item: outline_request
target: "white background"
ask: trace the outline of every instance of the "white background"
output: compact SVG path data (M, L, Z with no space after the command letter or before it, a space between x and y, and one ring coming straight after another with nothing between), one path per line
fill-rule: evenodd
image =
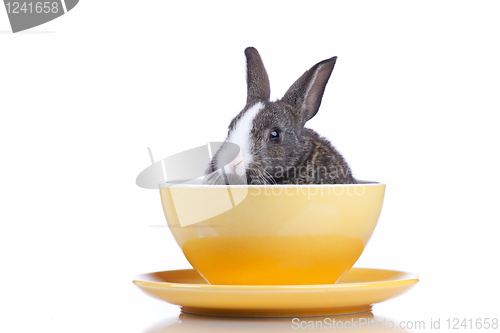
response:
M278 99L300 74L319 61L335 55L339 56L319 112L307 125L330 139L349 162L356 177L387 183L385 203L376 231L356 266L405 270L419 274L421 282L407 294L374 307L377 314L396 320L424 320L454 318L500 317L498 275L499 132L500 90L499 4L495 1L343 2L318 1L304 2L255 1L242 3L159 1L83 1L65 16L23 33L11 34L6 12L0 8L0 192L1 308L0 330L6 332L143 332L161 319L178 323L179 308L147 297L130 282L139 273L190 267L165 225L157 191L140 189L135 184L135 176L150 163L146 147L151 146L157 159L225 137L227 125L243 106L246 98L244 48L253 44L260 51L271 79L272 99ZM176 331L190 328L179 324Z

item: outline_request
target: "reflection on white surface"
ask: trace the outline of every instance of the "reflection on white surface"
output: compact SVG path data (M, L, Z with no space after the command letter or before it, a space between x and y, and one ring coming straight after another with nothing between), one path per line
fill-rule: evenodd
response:
M371 312L339 316L332 316L289 318L248 318L214 317L187 314L182 312L178 317L171 317L161 321L144 331L146 333L187 332L257 332L261 333L272 332L328 331L343 332L394 332L395 330L408 333L413 331L399 327L401 323L395 320L377 315L375 315Z

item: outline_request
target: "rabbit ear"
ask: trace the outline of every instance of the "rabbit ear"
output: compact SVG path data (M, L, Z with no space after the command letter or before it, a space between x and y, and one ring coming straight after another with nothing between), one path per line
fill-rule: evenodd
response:
M245 53L247 60L247 105L252 105L258 102L265 102L269 101L270 97L270 85L268 76L261 58L257 50L253 47L249 47L245 49Z
M335 64L337 57L333 57L316 64L311 69L307 71L291 86L282 99L285 102L300 110L303 122L302 125L313 117L318 112L326 85L329 79Z

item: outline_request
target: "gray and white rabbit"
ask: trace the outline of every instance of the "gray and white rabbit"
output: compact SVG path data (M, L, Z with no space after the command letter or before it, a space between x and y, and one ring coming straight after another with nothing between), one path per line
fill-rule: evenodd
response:
M274 102L270 102L270 88L269 79L260 55L255 48L250 47L245 50L247 62L247 102L243 110L231 121L226 141L214 155L205 173L204 184L357 184L348 165L340 153L333 147L329 141L310 129L304 127L305 123L317 114L325 88L333 69L337 56L318 63L308 70L292 85L281 99ZM238 156L233 159L234 155L228 160L231 154L228 142L236 144L240 147Z

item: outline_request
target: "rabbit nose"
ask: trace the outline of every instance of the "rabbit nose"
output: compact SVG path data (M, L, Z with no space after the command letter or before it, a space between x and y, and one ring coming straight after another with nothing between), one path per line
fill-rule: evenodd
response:
M246 172L245 171L245 167L243 161L243 156L241 152L240 152L233 161L228 164L228 172L240 176L244 176Z
M235 166L236 166L243 162L243 156L241 152L240 152L232 162L234 165Z

